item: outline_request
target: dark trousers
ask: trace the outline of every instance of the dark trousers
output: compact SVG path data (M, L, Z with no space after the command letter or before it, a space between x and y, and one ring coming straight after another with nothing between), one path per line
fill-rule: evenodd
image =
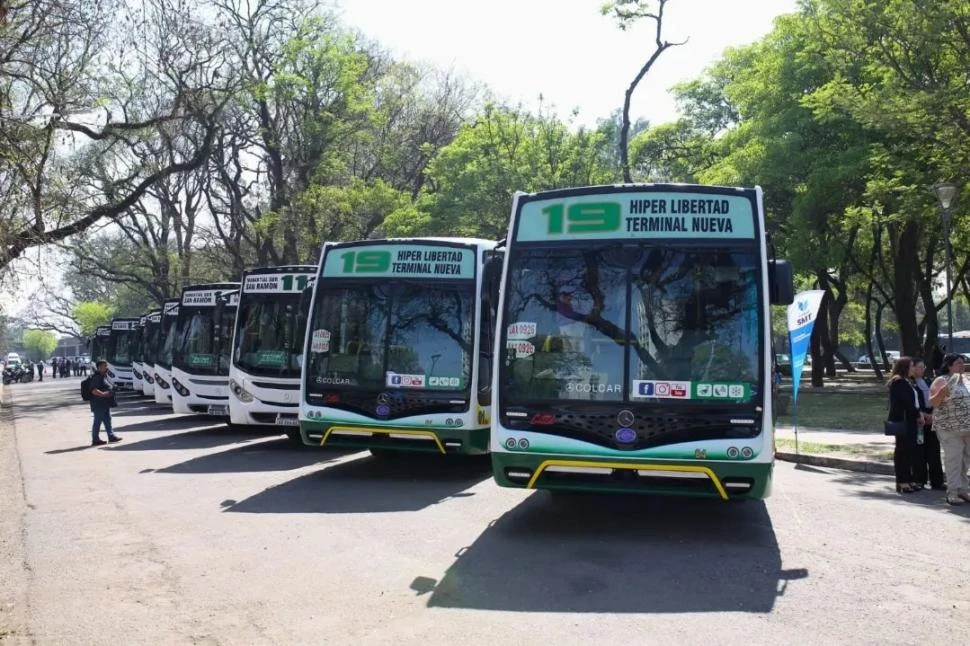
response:
M893 457L896 484L905 484L920 481L916 478L919 450L923 448L917 444L915 431L909 430L904 434L895 436L895 447Z
M914 482L925 484L929 482L931 487L942 487L945 481L942 464L940 442L934 430L930 427L924 427L924 445L917 445L917 457L914 468Z

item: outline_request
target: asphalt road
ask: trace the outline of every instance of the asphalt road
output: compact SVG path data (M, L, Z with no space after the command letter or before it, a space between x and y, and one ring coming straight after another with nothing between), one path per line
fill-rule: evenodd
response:
M775 494L766 502L731 503L638 497L586 496L561 497L497 488L484 461L377 460L366 454L298 449L280 437L234 431L203 417L177 417L131 399L115 411L115 427L125 441L112 447L88 448L90 414L77 397L77 379L13 386L14 411L0 416L0 641L13 644L565 644L966 644L970 620L970 508L948 508L936 492L899 497L886 477L777 464Z

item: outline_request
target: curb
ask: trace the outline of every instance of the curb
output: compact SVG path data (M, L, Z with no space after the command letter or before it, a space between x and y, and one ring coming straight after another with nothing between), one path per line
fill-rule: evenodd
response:
M775 452L776 459L789 462L860 472L885 475L894 475L894 469L892 464L815 455L797 454L786 452Z

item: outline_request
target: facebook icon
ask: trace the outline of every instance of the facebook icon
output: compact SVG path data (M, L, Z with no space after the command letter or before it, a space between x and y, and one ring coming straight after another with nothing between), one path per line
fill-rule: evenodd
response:
M654 396L654 383L641 381L638 385L638 394L642 397L650 397Z
M402 377L399 375L392 375L391 378L391 385L401 385L402 381Z

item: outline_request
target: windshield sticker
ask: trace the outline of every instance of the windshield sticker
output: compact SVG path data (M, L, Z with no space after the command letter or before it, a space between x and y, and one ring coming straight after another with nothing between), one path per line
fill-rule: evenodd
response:
M614 384L598 383L596 384L584 382L570 382L566 384L565 390L570 393L589 393L593 394L608 393L621 393L623 389L621 384Z
M285 351L277 350L256 351L256 359L255 363L258 365L284 366L288 363L289 353Z
M209 354L188 354L187 365L199 367L206 367L215 365L216 361L215 355Z
M331 331L324 329L318 329L313 331L311 338L311 343L310 350L314 353L328 353L330 348Z
M516 340L525 340L533 338L537 335L537 323L533 322L515 322L507 326L507 339L511 341Z
M447 388L462 388L462 379L459 377L444 377L432 376L428 378L428 387Z
M127 331L134 330L137 326L137 321L131 320L113 320L111 326L111 330L120 331Z
M508 350L512 350L514 355L512 358L522 358L530 356L536 353L536 348L531 342L522 340L520 341L509 340L506 346Z
M632 386L631 398L691 399L692 387L691 382L679 381L634 380Z
M695 382L694 387L693 398L700 399L735 400L745 400L750 398L750 385L745 383L717 382Z
M386 374L386 386L397 388L426 388L426 379L425 375L410 374L400 374L389 371Z

